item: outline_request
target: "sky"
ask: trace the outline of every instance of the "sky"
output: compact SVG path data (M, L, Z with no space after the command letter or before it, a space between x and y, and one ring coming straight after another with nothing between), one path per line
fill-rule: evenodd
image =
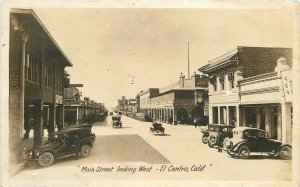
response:
M181 71L187 78L187 64L188 54L187 45L189 41L189 48L190 70L191 74L202 66L208 63L208 61L234 49L238 46L281 47L292 47L292 12L287 10L246 9L158 9L130 8L126 9L98 8L70 8L64 9L40 8L34 10L58 44L66 54L74 66L66 69L70 75L71 83L83 83L82 94L98 102L104 103L109 108L117 105L117 100L124 96L128 98L134 98L141 90L164 87L178 81Z

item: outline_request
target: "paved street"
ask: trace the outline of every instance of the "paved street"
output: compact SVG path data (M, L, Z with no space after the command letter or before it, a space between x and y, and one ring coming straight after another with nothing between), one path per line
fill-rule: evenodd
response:
M273 159L265 155L253 155L249 160L241 160L229 157L226 153L220 153L201 142L201 134L200 129L193 126L162 124L165 128L165 135L152 135L149 131L150 123L137 121L133 119L123 116L123 128L112 128L110 115L105 122L99 122L94 124L92 131L96 134L97 138L90 157L74 160L72 156L58 161L51 166L46 168L40 168L36 166L32 166L27 168L12 178L11 183L12 186L22 186L22 183L30 179L47 180L51 179L60 180L69 180L104 179L108 180L115 179L123 180L128 179L134 180L139 179L142 175L144 180L168 180L172 179L183 180L267 180L289 180L291 171L291 161L277 159ZM146 169L142 171L138 171L140 166L144 166ZM179 167L179 171L175 171L174 167ZM167 169L163 170L164 165ZM187 166L188 171L184 170Z

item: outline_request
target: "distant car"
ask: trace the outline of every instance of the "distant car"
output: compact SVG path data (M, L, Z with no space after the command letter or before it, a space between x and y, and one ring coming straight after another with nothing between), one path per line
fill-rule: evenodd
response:
M112 118L112 127L117 127L122 128L121 116L119 115L113 115Z
M159 133L164 134L165 132L165 128L161 126L163 125L160 123L154 122L152 125L152 127L150 127L150 131L152 134L155 133Z
M282 159L292 159L292 146L288 144L282 143L281 141L270 139L268 133L265 131L257 128L243 127L238 127L233 129L233 137L224 139L223 148L231 156L236 156L241 159L245 159L249 158L251 152L255 152L266 153L271 156L278 156Z
M230 139L233 135L232 130L234 127L234 126L222 124L209 124L207 130L202 131L203 135L202 138L202 142L208 144L208 146L212 148L216 146L217 147L223 147L223 142L226 137L230 137Z
M76 152L79 151L80 155L84 158L89 156L92 148L94 144L96 137L91 131L91 126L85 126L83 127L77 127L75 128L71 127L60 130L53 133L49 135L48 141L43 144L43 145L35 147L27 151L27 160L32 161L37 161L39 165L43 167L50 166L56 159L72 155L76 155Z

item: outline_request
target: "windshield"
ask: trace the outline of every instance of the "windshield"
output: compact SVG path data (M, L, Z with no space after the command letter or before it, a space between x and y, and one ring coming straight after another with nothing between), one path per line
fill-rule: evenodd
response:
M62 135L49 135L48 140L48 142L62 142L66 137L66 135L64 134L60 134Z

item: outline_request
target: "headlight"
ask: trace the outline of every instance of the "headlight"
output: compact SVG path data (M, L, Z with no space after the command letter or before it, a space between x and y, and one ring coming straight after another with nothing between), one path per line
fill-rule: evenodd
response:
M32 152L31 150L29 154L31 157L33 153Z

